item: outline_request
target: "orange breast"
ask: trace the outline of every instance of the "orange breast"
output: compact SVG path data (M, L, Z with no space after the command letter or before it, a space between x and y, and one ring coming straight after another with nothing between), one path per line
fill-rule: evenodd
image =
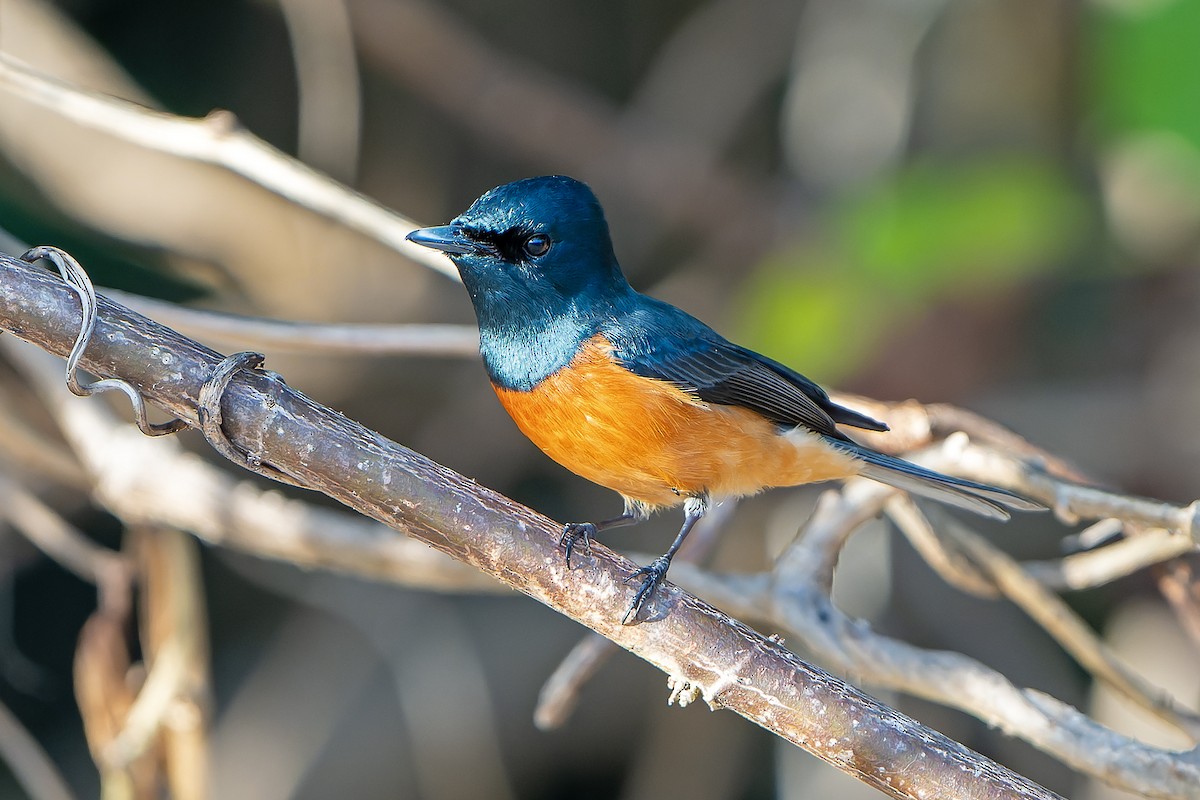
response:
M747 409L705 403L668 382L638 376L621 367L612 357L612 345L600 335L586 342L572 362L526 393L495 387L499 400L525 435L554 460L579 475L649 507L677 505L688 495L707 493L717 497L749 495L771 486L783 486L847 477L858 473L858 461L807 432L793 431L781 436L772 422Z

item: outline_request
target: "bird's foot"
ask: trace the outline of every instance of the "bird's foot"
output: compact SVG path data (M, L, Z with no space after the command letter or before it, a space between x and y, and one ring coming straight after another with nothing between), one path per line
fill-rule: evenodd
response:
M571 556L577 544L582 544L585 551L590 551L592 539L596 536L598 529L596 524L586 522L582 523L569 523L565 525L558 545L564 547L567 567L571 570Z
M636 620L664 579L670 566L670 559L664 555L657 558L648 565L640 568L628 576L624 582L628 584L640 577L644 577L632 602L622 620L622 624L627 625Z

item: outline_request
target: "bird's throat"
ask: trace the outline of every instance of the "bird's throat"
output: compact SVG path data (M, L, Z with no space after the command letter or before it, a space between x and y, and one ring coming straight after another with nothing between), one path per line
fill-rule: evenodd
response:
M530 391L544 380L569 364L582 342L591 334L574 320L544 318L536 320L525 319L516 324L480 324L480 349L489 377L494 385L514 391Z

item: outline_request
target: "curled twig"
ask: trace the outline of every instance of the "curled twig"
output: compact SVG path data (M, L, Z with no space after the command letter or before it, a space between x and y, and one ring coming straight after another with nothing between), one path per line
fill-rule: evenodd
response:
M228 459L262 476L287 484L304 488L304 484L263 461L257 453L239 450L228 438L222 427L223 413L221 406L222 399L233 376L240 370L257 370L265 359L262 354L251 352L243 352L230 355L217 364L212 374L200 388L197 411L201 431L210 445ZM283 384L282 378L275 373L262 371L277 387ZM267 396L266 402L270 406L274 406L274 394Z
M265 460L359 510L474 565L608 637L686 683L714 707L729 708L898 798L932 793L965 798L1052 797L1050 793L869 698L844 683L804 663L787 650L667 583L655 599L656 622L631 626L619 624L630 591L622 582L633 566L597 544L587 565L567 571L558 546L559 526L260 375L241 370L225 392L223 429L239 450L257 452ZM123 375L141 391L182 418L196 420L196 397L221 358L207 349L102 299L95 346L82 359L88 368L102 375ZM0 326L64 354L70 349L63 340L72 329L62 319L71 313L64 287L25 265L0 257ZM169 370L146 355L154 348L168 348L173 358ZM35 321L25 311L32 296L43 311ZM268 409L263 400L278 392L274 408Z
M153 424L148 421L144 398L133 386L126 381L114 378L104 379L88 384L80 383L78 376L79 363L95 332L98 302L94 287L88 275L74 258L60 249L49 246L40 246L29 249L21 256L22 260L31 263L44 258L56 266L63 280L79 298L81 305L81 321L79 330L66 361L66 382L69 389L78 396L86 397L99 392L119 390L128 397L133 407L137 426L146 436L161 436L175 433L187 427L188 423L177 418L165 423Z

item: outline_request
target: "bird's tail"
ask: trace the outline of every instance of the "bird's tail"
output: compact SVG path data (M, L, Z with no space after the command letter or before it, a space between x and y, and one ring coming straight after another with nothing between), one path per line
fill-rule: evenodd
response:
M989 517L1001 519L1010 518L1009 509L1028 511L1044 510L1043 506L1006 490L935 472L899 458L883 454L853 442L829 438L831 444L848 451L864 463L861 475L911 493L971 511Z

